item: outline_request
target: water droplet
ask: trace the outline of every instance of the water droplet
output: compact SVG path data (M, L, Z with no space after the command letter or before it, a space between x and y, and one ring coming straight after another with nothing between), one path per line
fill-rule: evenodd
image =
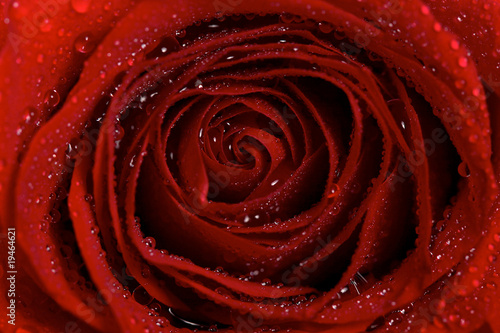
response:
M493 238L495 242L496 242L500 243L500 234L496 233L498 234L494 234Z
M165 55L171 52L177 51L180 47L179 41L174 37L172 36L168 36L170 37L165 38L159 42L157 46L154 49L147 53L146 58L148 59L157 58Z
M23 133L24 127L25 126L20 125L22 126L17 127L16 131L16 135L19 136Z
M35 117L36 113L37 110L35 108L31 107L27 107L24 109L23 118L24 122L27 124L28 124L32 123Z
M158 313L160 313L161 309L162 309L160 304L156 302L154 302L149 305L150 309Z
M57 105L60 101L60 97L58 93L55 89L52 89L47 91L44 97L44 102L49 108L57 106Z
M147 246L151 248L155 248L156 246L156 240L152 237L146 237L144 240L144 242Z
M327 197L330 199L334 198L338 196L339 188L340 187L336 184L332 184L329 192Z
M154 299L146 290L143 286L138 286L133 292L132 294L136 302L137 302L142 305L147 305L153 301Z
M334 26L328 22L320 22L318 25L320 31L327 34L333 31L334 30Z
M40 26L40 30L43 32L48 32L52 29L52 25L49 19L47 18L40 22L39 21Z
M489 282L491 283L487 283L486 286L488 289L492 289L492 290L496 289L496 284L493 282ZM486 302L486 298L485 296L485 300Z
M422 4L421 9L422 14L426 15L430 14L430 10L428 6L424 5L423 6Z
M478 136L477 134L473 134L471 135L470 135L468 140L469 140L470 143L474 143L478 141Z
M95 46L95 44L93 40L93 35L89 32L84 32L77 36L74 43L74 46L76 50L77 51L84 54L89 52L92 51Z
M465 327L469 326L470 322L466 319L462 318L460 320L460 325L461 327Z
M39 225L39 229L40 231L45 233L46 232L48 228L48 224L44 221L41 221Z
M332 309L335 310L339 309L341 308L341 304L339 303L334 303L336 304L332 304Z
M226 288L222 287L217 287L214 291L219 294L227 297L231 295L231 294Z
M466 163L465 162L461 162L458 167L458 172L460 175L461 176L466 178L470 176L470 171Z
M177 30L176 33L176 37L180 38L184 38L186 35L186 31L184 30Z
M199 79L197 79L194 84L195 88L201 89L202 87L203 89L203 85L201 80Z
M121 140L124 136L125 132L122 126L121 126L117 124L115 127L115 132L114 139L118 141L119 140Z
M452 40L450 43L451 48L454 50L458 50L459 48L459 42L456 40Z
M287 13L283 13L280 17L281 21L284 23L288 24L292 22L293 22L294 18L294 15Z
M459 66L463 68L467 67L468 63L468 59L465 57L460 57L458 62Z
M91 0L71 0L71 3L72 7L76 12L81 13L86 13L89 9L91 2Z
M341 209L337 206L339 205L334 205L336 206L332 207L329 213L330 215L334 215L334 216L338 214L340 210Z
M124 299L128 299L131 295L130 291L126 289L125 288L122 294L122 295Z
M61 218L61 213L56 209L52 209L50 213L51 218L50 222L55 223L59 222Z

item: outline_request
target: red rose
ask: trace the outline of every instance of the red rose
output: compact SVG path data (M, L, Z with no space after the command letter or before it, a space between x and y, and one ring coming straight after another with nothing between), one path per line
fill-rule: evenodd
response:
M500 304L497 291L500 240L498 188L500 169L500 3L493 1L388 1L252 0L102 2L83 0L41 0L3 2L0 48L0 211L2 230L2 332L162 332L179 331L276 332L354 332L367 331L416 332L500 332Z

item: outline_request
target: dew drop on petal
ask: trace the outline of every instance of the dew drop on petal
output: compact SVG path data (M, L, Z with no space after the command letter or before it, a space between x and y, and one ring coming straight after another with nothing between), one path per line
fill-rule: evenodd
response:
M39 23L40 27L40 30L43 32L48 32L52 29L52 25L48 18L44 20L44 21Z
M90 231L91 233L91 234L95 235L99 233L100 230L99 229L96 225L95 227L91 227Z
M470 143L474 143L478 141L478 136L477 134L473 134L469 136L468 140Z
M125 132L122 126L117 124L115 127L115 131L114 136L115 140L120 140L124 137L125 133Z
M52 90L47 91L44 97L44 103L49 107L55 107L60 102L60 98L59 93L54 89L50 89Z
M31 107L26 107L23 114L23 119L26 124L29 124L33 122L34 118L36 115L37 111L35 108Z
M47 231L48 227L48 226L47 222L43 221L41 221L39 225L39 229L40 231L45 233Z
M500 234L496 233L498 234L494 234L493 238L495 242L496 242L500 243Z
M124 299L128 299L129 298L131 294L129 290L124 290L124 293L123 291L122 295Z
M338 205L334 205L336 206L332 207L329 213L331 214L329 215L337 215L339 213L340 209Z
M463 177L468 177L470 176L470 172L468 167L466 163L465 162L461 162L458 167L458 173Z
M463 327L467 327L471 324L470 323L467 319L462 318L461 320L460 318L460 326ZM474 280L473 283L474 285Z
M180 38L184 38L186 35L186 31L184 30L180 30L176 31L176 37Z
M146 237L144 240L144 242L148 247L155 248L156 244L156 240L152 237Z
M334 28L333 25L328 22L320 22L318 25L320 31L324 33L328 33L332 32Z
M459 66L463 68L467 67L468 63L468 61L466 57L460 57L458 62Z
M86 13L89 9L91 2L91 0L71 0L71 5L74 10L79 13Z
M430 14L430 10L428 6L424 5L423 6L422 4L421 9L422 14L426 15Z
M155 302L154 302L149 305L150 309L158 313L160 313L161 309L161 305L159 303Z
M142 305L146 305L152 302L154 298L147 292L143 286L137 286L139 287L135 288L132 294L135 301Z
M337 197L339 189L339 186L336 184L332 184L329 192L327 196L330 199Z
M293 22L294 18L295 17L291 14L287 13L283 13L280 17L281 21L284 23L288 24L292 22Z
M85 33L80 34L75 40L74 46L76 50L77 51L81 53L87 53L91 51L94 47L93 38L92 34L88 32L83 32Z
M51 219L49 220L53 223L56 223L60 221L61 217L61 213L56 209L52 209L50 213Z

